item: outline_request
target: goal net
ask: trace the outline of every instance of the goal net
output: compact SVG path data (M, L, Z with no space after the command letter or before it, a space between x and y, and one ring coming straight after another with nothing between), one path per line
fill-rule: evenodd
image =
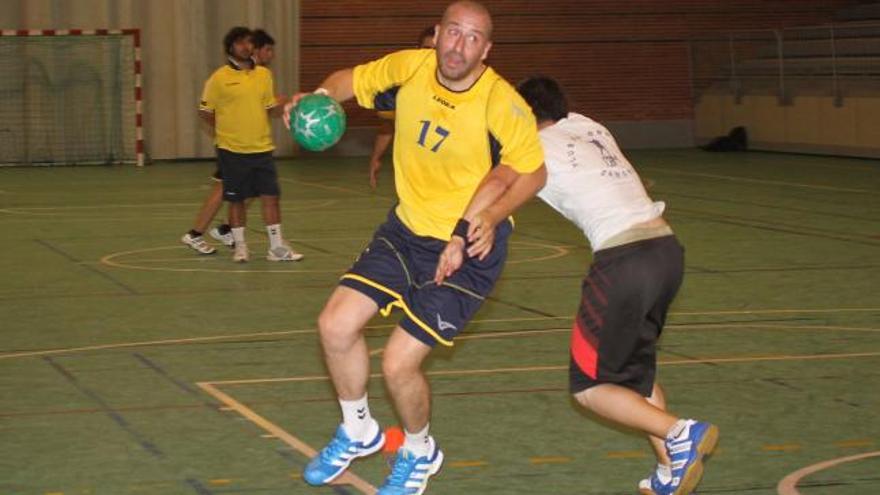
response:
M38 31L0 31L0 125L0 165L56 165L134 163L143 164L143 151L140 108L140 81L139 36L137 30L42 30Z

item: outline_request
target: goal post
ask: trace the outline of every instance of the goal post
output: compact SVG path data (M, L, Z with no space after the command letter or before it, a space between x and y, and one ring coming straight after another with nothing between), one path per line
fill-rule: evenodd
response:
M144 164L140 46L139 29L97 29L90 30L0 30L0 65L3 69L0 79L0 165L62 165L128 163Z

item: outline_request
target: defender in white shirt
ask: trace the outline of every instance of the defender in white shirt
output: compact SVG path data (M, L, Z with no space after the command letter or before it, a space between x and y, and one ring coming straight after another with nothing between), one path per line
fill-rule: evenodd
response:
M582 115L569 112L564 94L556 81L542 76L523 81L517 88L536 114L549 177L539 197L583 230L594 252L593 262L583 283L581 303L574 322L571 339L570 390L580 404L606 419L644 432L649 438L658 462L655 472L639 484L640 493L660 495L692 493L702 477L703 457L711 453L717 443L718 428L708 423L678 418L667 412L663 390L656 382L656 343L661 333L669 306L677 292L683 277L683 249L662 215L666 204L649 199L637 173L621 152L611 133L602 125Z

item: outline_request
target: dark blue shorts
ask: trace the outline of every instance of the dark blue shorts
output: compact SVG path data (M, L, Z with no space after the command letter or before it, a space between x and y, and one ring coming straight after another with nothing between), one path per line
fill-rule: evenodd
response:
M368 296L377 303L383 316L388 316L395 306L405 313L399 325L416 338L432 347L438 342L451 347L454 338L474 315L493 288L501 273L507 254L507 242L513 227L508 219L496 227L495 244L490 254L482 262L475 258L468 258L460 269L438 287L433 281L439 257L448 242L436 238L417 236L406 227L392 209L386 222L377 229L371 242L348 271L341 279L340 284L354 289Z
M218 163L223 187L223 199L230 202L240 202L252 197L263 196L279 196L280 192L277 174L271 151L255 153L239 153L217 148Z

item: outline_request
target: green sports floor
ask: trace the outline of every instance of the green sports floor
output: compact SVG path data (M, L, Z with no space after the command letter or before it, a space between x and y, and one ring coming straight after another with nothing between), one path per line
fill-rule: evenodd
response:
M208 188L212 163L160 163L140 169L131 166L0 169L0 224L4 251L0 264L0 495L159 494L363 494L380 484L387 467L381 455L354 463L347 485L309 489L299 476L309 451L328 441L340 417L320 357L314 323L325 299L395 200L388 169L377 192L367 185L367 159L315 158L279 161L285 234L307 257L299 264L268 263L261 255L266 239L255 207L249 237L254 259L246 265L234 265L226 248L211 256L199 256L179 243ZM659 375L675 412L712 421L721 428L720 448L708 464L700 493L749 494L880 494L880 165L878 161L758 153L710 154L690 149L630 152L654 199L667 201L667 216L687 250L685 283L673 306L661 345ZM431 482L428 494L630 494L654 466L645 441L632 433L610 429L576 408L567 395L568 334L589 252L579 231L535 200L519 211L509 264L497 289L452 350L438 350L428 364L434 393L432 430L448 456L443 470ZM385 426L396 423L379 377L370 387L373 412ZM366 332L376 364L394 319L375 319Z

